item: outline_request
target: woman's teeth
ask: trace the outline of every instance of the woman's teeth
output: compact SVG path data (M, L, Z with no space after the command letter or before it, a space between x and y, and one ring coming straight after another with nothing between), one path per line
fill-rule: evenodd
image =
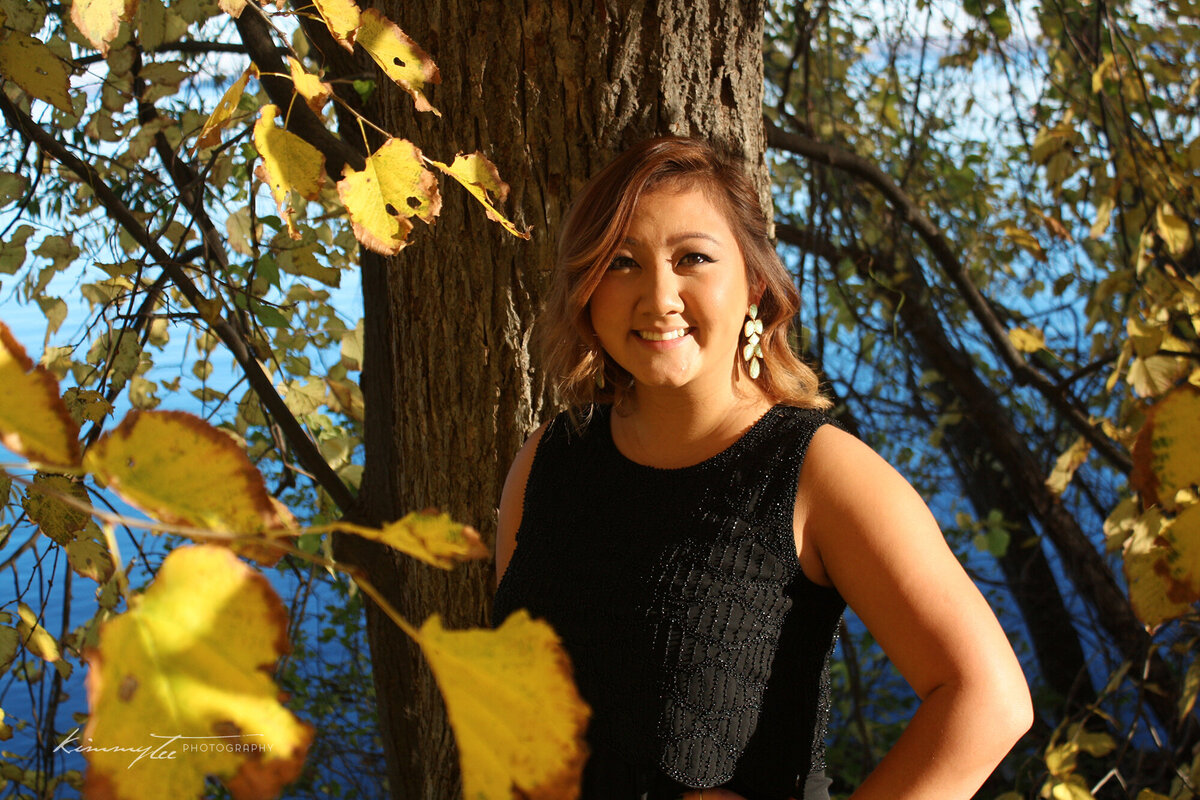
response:
M654 341L668 341L683 337L687 333L686 329L678 329L667 332L647 331L637 331L638 335L645 340Z

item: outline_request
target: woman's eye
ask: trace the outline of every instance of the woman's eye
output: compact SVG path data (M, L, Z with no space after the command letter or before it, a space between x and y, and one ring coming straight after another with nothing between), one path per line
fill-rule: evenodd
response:
M713 259L702 253L695 252L685 255L678 263L691 265L707 263L711 263Z
M616 256L610 263L608 268L610 271L615 270L622 270L631 268L637 265L636 264L631 257L625 256Z

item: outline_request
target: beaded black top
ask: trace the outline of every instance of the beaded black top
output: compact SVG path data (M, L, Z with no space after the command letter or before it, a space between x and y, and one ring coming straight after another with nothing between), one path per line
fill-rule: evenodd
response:
M583 798L668 797L683 788L725 785L752 800L781 800L800 793L808 773L824 768L823 736L829 707L828 658L845 603L836 590L811 583L800 570L794 543L793 514L799 472L811 437L829 418L816 411L780 405L771 409L728 449L698 464L680 469L660 469L637 464L620 454L611 437L609 406L597 406L580 431L565 414L557 416L540 440L528 479L516 549L495 595L495 623L522 606L553 625L571 658L579 691L593 709L587 736L592 755L584 770Z

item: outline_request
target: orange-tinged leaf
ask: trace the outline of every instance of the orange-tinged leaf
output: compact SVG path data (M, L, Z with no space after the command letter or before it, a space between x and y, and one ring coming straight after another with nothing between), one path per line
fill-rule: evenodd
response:
M294 224L295 211L290 204L290 194L294 191L307 200L315 200L324 181L325 163L323 154L300 137L276 125L277 106L269 104L264 107L254 129L254 143L264 162L256 168L256 175L268 185L293 239L298 239L300 235Z
M374 252L392 256L403 248L412 225L407 218L415 215L428 223L440 212L441 200L434 175L424 167L420 151L408 140L392 138L367 158L363 171L356 171L348 166L343 169L344 176L337 185L339 195L349 214L356 238Z
M85 37L103 55L107 55L109 43L115 38L119 30L121 22L131 20L137 9L138 0L73 0L70 15L71 20Z
M431 111L440 116L439 112L429 103L422 90L429 83L440 83L440 72L431 57L424 51L393 22L376 9L368 9L362 12L356 40L388 76L412 96L418 111Z
M1143 426L1133 447L1133 469L1130 476L1131 485L1139 492L1146 506L1159 505L1169 510L1175 507L1177 492L1200 483L1200 389L1190 384L1184 384L1169 392L1150 408Z
M496 209L490 195L494 195L497 201L502 202L506 199L509 189L508 185L500 179L498 170L481 152L465 156L459 153L451 165L435 161L430 162L439 169L459 182L484 206L488 218L499 223L510 233L524 239L528 239L530 235L528 231L522 232Z
M382 529L375 529L343 522L335 524L338 530L379 542L440 568L451 569L457 562L488 558L491 554L474 528L453 521L449 514L430 510L422 512L411 512L399 520L385 525Z
M166 557L148 591L130 599L130 610L102 624L98 648L85 651L90 718L81 738L90 748L84 794L92 800L129 800L201 797L206 774L219 776L239 800L276 797L281 787L299 774L313 731L279 702L280 692L270 676L278 660L288 650L286 609L266 579L226 549L208 545L178 548ZM175 758L153 758L128 748L161 748L160 753L175 751Z
M355 38L358 32L360 21L360 9L353 0L314 0L314 4L329 29L331 34L336 41L348 50L353 51Z
M569 662L553 630L544 621L531 619L525 609L513 613L498 629L445 630L435 613L415 635L441 690L459 749L464 797L474 800L508 800L515 795L540 800L570 800L577 797L586 750L582 737L590 712L573 683Z
M129 412L121 424L90 447L84 457L84 467L130 503L163 523L176 523L236 534L255 534L281 529L287 524L266 490L262 476L233 439L197 417L180 411L134 411Z
M1198 597L1197 590L1200 586L1200 505L1194 504L1173 520L1165 518L1156 507L1141 515L1135 525L1124 551L1124 569L1132 607L1138 618L1152 631L1165 622L1188 613Z
M307 105L318 114L331 97L332 91L330 85L322 81L316 76L306 72L303 66L295 59L289 55L288 59L291 77L296 91L305 98Z
M239 17L247 4L248 0L218 0L218 4L221 10L228 14L235 19Z
M1047 257L1039 242L1033 234L1023 229L1012 226L1005 226L1004 232L1014 244L1027 251L1040 261L1046 261Z
M14 452L30 460L60 467L73 467L79 463L78 427L71 418L59 393L57 380L43 366L34 366L22 347L12 336L7 326L0 322L0 443Z
M219 144L221 137L221 133L227 125L238 105L251 76L258 77L257 69L252 63L242 74L224 93L213 112L206 121L193 147L193 151Z
M71 67L56 55L43 43L34 37L18 32L11 32L0 41L0 76L11 80L32 97L42 100L67 113L73 112L70 94L70 81Z

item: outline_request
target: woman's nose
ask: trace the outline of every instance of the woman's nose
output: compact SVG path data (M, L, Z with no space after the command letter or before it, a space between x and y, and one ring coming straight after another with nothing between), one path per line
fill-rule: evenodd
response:
M670 264L660 264L654 268L643 272L645 283L642 300L645 309L657 315L665 315L681 312L683 308L678 277Z

